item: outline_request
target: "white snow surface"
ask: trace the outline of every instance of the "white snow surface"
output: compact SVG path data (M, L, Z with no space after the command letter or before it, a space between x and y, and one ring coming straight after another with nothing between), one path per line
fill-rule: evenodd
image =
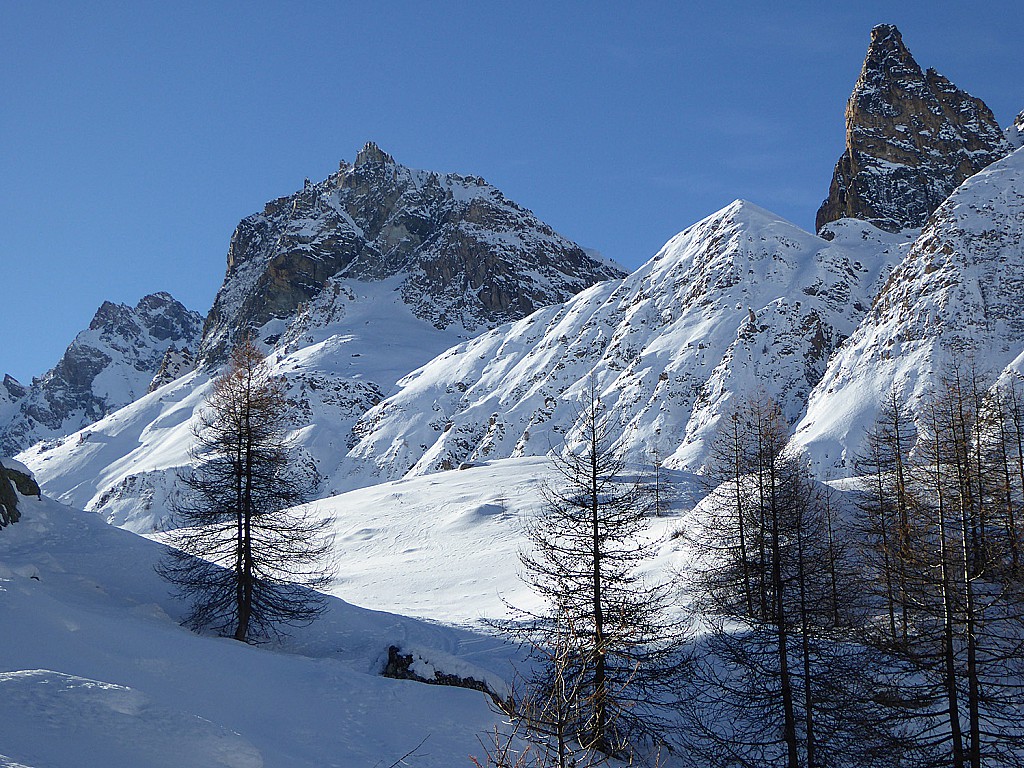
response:
M152 569L163 546L108 525L96 516L45 500L23 499L23 519L0 535L0 626L4 627L0 675L0 764L48 768L108 768L112 766L163 766L269 768L389 765L426 738L414 761L417 766L445 768L468 763L468 755L482 753L476 737L499 721L481 692L379 677L390 644L414 651L431 669L498 682L509 679L510 648L493 638L445 626L357 608L333 597L325 617L281 642L258 646L193 634L177 624L184 609ZM396 593L416 590L399 569L390 576Z
M1024 316L1020 302L1024 292L1024 150L1018 150L965 181L933 215L901 264L893 271L870 312L831 361L824 376L811 395L807 411L796 429L796 440L805 446L821 474L848 474L866 431L877 416L879 403L894 389L912 408L939 383L939 378L953 362L975 367L982 376L994 381L1008 366L1022 371L1019 356L1024 348Z
M619 431L618 447L631 462L645 463L655 451L672 467L696 469L705 459L705 442L735 396L760 393L779 399L792 423L798 419L833 350L854 330L889 271L909 244L908 235L890 235L862 222L843 221L832 224L834 240L823 240L746 201L737 201L674 237L653 259L622 281L595 285L563 305L550 307L457 346L399 381L400 391L368 412L355 427L359 442L339 466L336 486L415 476L481 460L546 454L573 440L577 403L592 375Z
M531 458L505 461L358 490L314 504L315 512L333 521L337 570L326 615L308 628L293 629L289 638L257 646L191 633L177 624L186 607L174 598L152 568L165 549L160 543L105 524L97 515L71 509L49 499L22 499L23 520L0 532L0 624L4 629L0 669L0 765L36 768L107 768L111 766L209 766L285 768L389 765L427 738L408 764L428 768L469 765L468 755L484 756L478 739L500 722L483 692L380 677L391 644L413 657L413 671L429 679L435 672L475 678L501 694L523 663L518 650L479 630L481 619L509 616L505 600L522 608L536 607L517 575L524 520L542 511L541 487L555 475L547 460ZM647 568L648 577L656 580L680 566L679 540L670 538L690 500L684 477L680 479L669 516L650 520L648 534L662 543ZM356 606L387 608L387 613Z

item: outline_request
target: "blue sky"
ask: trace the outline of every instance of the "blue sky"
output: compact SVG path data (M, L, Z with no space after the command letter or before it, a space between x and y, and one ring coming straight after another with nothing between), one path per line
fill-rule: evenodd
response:
M164 289L205 315L223 278L228 240L238 220L312 179L321 180L371 138L406 166L481 175L567 236L632 268L646 260L674 233L741 196L810 229L843 145L843 111L875 23L897 23L916 59L987 102L1004 126L1024 107L1021 79L1024 4L991 1L972 8L961 2L760 3L306 2L281 3L31 2L4 0L0 11L0 266L4 293L0 306L0 369L26 382L51 366L104 299L134 304L144 294Z

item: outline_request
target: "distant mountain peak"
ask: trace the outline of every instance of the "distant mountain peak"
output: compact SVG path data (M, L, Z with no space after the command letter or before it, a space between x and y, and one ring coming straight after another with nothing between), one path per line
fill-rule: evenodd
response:
M358 153L355 160L354 166L358 168L367 165L395 165L395 160L391 155L385 152L373 141L368 141Z
M828 196L817 213L816 229L843 217L865 220L890 233L923 227L929 215L965 180L1013 149L988 107L933 69L922 70L904 43L900 31L891 23L874 26L863 66L846 109L846 150L837 163Z
M34 379L30 387L23 387L12 379L2 384L9 397L0 397L0 406L8 399L7 408L0 407L0 451L13 454L41 439L58 437L77 430L145 394L168 349L175 345L196 347L202 327L202 317L188 309L165 291L144 296L134 307L105 300L94 315L87 329L78 334L55 366L43 376Z

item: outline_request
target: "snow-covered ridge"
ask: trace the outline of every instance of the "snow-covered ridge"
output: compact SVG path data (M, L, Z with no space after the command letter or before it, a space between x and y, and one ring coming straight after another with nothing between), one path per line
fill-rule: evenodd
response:
M823 471L848 471L861 443L863 433L878 413L878 404L894 387L912 406L936 383L945 366L955 360L976 366L980 374L994 378L1024 351L1024 315L1021 310L1024 293L1024 150L1018 150L967 180L933 215L902 263L893 271L870 313L832 360L824 377L811 395L808 411L797 430L797 439L804 443Z
M477 460L543 454L560 447L575 423L575 404L591 375L596 378L603 402L621 426L617 446L632 461L647 463L655 453L671 465L692 468L703 462L706 440L734 396L761 392L779 399L791 421L798 419L833 350L853 331L907 240L906 235L889 235L861 222L836 222L830 242L810 234L748 202L738 201L673 237L653 259L619 283L599 284L560 306L550 307L452 349L399 382L401 390L370 411L354 428L361 439L339 468L336 485L359 484L444 470Z

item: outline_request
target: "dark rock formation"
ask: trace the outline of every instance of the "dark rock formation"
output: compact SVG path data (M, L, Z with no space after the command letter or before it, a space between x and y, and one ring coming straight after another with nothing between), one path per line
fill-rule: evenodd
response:
M21 514L18 505L18 494L25 496L40 494L40 490L34 479L29 475L0 463L0 529L16 522L20 519Z
M414 170L402 166L371 142L357 154L354 166L342 161L339 170L321 183L307 183L300 192L269 202L261 213L245 218L234 231L229 248L225 281L207 318L199 360L218 360L236 334L257 331L271 320L290 320L301 306L317 296L331 277L375 281L399 276L396 288L416 315L440 329L454 326L473 331L523 317L538 307L561 302L598 281L623 276L618 269L591 256L479 178Z
M173 342L167 349L161 363L148 388L149 393L166 384L179 378L194 369L194 357L187 347L179 349Z
M862 69L846 109L846 151L838 161L828 195L816 217L816 229L843 217L862 219L890 232L922 227L931 213L966 179L1011 151L1012 147L987 106L932 69L923 72L903 43L899 30L893 25L878 25L872 30L870 43Z
M412 653L402 654L400 648L392 645L388 650L388 659L382 672L381 676L395 679L410 680L433 685L442 685L466 688L486 693L500 707L504 707L506 702L482 680L478 680L470 676L464 677L434 669L432 676L425 676L417 673L412 668L417 659Z
M1006 131L1006 137L1012 147L1019 148L1024 145L1024 109L1016 117L1013 123Z

